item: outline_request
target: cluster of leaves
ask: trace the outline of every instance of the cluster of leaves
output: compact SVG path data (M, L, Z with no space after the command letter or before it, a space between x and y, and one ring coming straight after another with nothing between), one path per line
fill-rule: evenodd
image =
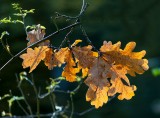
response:
M31 13L35 13L34 12L35 9L25 10L22 9L19 4L15 3L12 4L14 10L15 10L18 12L13 14L15 16L19 16L23 18L23 20L15 19L17 20L12 20L12 19L9 15L8 19L7 17L0 20L0 23L20 23L24 25L24 18L25 18L27 14Z
M130 85L130 81L126 75L128 74L132 76L136 76L135 73L139 74L143 74L148 68L148 60L143 58L146 53L144 50L139 52L132 52L136 46L136 42L129 42L124 49L121 49L121 42L117 42L115 45L110 42L104 41L99 51L93 51L93 46L91 45L80 47L82 46L76 46L83 40L77 40L71 45L67 47L63 48L52 49L50 45L50 41L47 40L41 43L40 43L34 48L28 48L26 53L19 56L23 59L22 67L25 68L31 67L29 72L32 72L41 61L43 61L50 71L55 67L60 67L65 63L64 71L63 69L62 75L67 81L72 82L77 81L77 74L81 74L83 78L87 77L84 83L89 87L86 96L86 101L91 101L91 105L93 105L97 108L101 107L105 103L107 103L109 96L115 96L118 92L118 99L122 100L125 99L129 100L134 96L134 92L136 89L136 85ZM34 43L44 38L45 33L44 29L42 29L40 25L37 25L36 28L29 32L27 32L27 40L29 41L27 45L29 46Z

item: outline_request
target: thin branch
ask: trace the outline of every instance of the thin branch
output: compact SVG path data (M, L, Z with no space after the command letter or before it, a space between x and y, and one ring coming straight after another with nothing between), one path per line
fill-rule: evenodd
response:
M17 99L16 101L18 105L27 116L30 115L28 113Z
M73 93L70 93L71 105L71 113L70 118L74 117L73 116L74 110L74 108L73 95Z
M73 93L75 94L80 88L83 82L84 81L81 81L76 88L72 91L65 91L59 90L55 90L55 88L54 88L51 90L49 90L51 91L42 95L39 94L38 96L41 100L42 99L46 97L52 93L54 92L55 93L59 93L72 94L70 93L74 94Z
M92 107L82 112L74 112L74 115L81 116L85 115L85 114L94 110L95 110L95 107ZM113 97L110 97L107 103L109 103L114 97L115 99L115 96L111 96Z
M58 49L62 48L62 47L67 40L69 36L73 31L73 26L68 33L66 35L64 39L60 45Z
M29 111L30 115L32 115L33 114L31 108L31 107L26 99L26 98L21 87L22 81L21 79L20 82L16 73L16 77L18 82L18 89L19 89L21 94L24 98L24 101L27 106L27 108Z
M93 49L99 53L101 53L97 50L99 49L95 49L97 48L92 44L92 42L89 38L83 26L81 25L80 24L80 28L84 36L87 40L87 41L93 48Z
M65 18L69 20L76 19L76 20L80 18L85 12L88 6L88 3L85 2L85 0L83 0L81 9L79 14L76 16L75 17L62 14L61 14L57 12L56 11L57 17L56 18L64 17Z
M55 95L54 94L50 94L49 98L50 100L51 105L54 113L56 109L55 108L55 103L56 105L55 99Z
M31 76L33 84L33 88L36 96L37 108L37 117L40 118L40 101L38 97L38 92L34 81L33 74L31 74Z
M9 60L8 59L7 63L4 64L0 69L1 72L4 67L5 67L16 58L18 57L23 53L29 48L31 48L40 43L45 41L46 40L50 37L56 35L61 32L67 30L80 24L80 22L77 22L73 24L65 27L61 29L60 29L57 31L52 33L41 40L39 40L36 42L25 48L15 55Z

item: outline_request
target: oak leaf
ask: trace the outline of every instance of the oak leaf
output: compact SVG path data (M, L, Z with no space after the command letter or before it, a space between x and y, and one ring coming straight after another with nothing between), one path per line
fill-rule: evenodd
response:
M82 78L86 77L88 73L88 66L93 63L94 58L95 60L95 55L98 53L94 52L91 51L92 47L93 46L77 47L76 45L81 42L83 41L81 40L75 40L75 42L71 45L71 49L68 52L68 54L65 54L66 59L65 57L66 66L64 67L64 71L62 72L62 76L66 77L66 80L70 82L72 82L76 81L77 76L75 75L80 72L81 69L82 71ZM62 54L61 55L62 57Z
M73 60L72 53L70 50L67 55L66 53L66 58L65 62L67 63L65 67L64 68L63 73L62 71L62 76L66 78L67 81L72 82L76 81L77 76L76 75L80 70L80 68L76 67L76 62Z
M131 76L135 76L135 73L140 74L144 73L144 71L148 70L148 60L146 59L141 59L145 56L146 52L145 51L137 52L132 52L135 47L135 42L131 42L127 44L123 51L121 48L120 50L121 42L115 43L117 44L112 44L112 42L107 42L105 40L103 46L101 46L100 50L101 56L96 59L92 62L94 62L91 66L88 71L88 76L85 82L89 87L89 88L86 95L86 99L87 101L91 101L91 105L95 105L96 108L100 107L105 103L108 101L108 96L113 96L118 93L119 93L118 99L122 100L125 99L129 100L130 99L135 95L134 92L136 90L136 86L130 84L128 77L125 75L130 74Z
M119 42L113 45L112 46L112 42L108 42L104 41L103 46L101 46L100 50L103 55L104 58L110 63L114 63L116 65L120 65L125 68L126 68L128 74L132 75L130 76L135 76L135 73L142 74L147 70L148 70L149 66L148 68L148 60L144 59L141 59L145 56L146 52L144 50L140 52L132 52L136 45L136 43L135 42L131 42L127 44L124 50L120 49L120 47L121 43Z
M27 40L30 42L27 43L27 47L28 46L38 41L38 40L42 40L43 39L45 34L45 30L43 28L42 30L40 24L38 24L35 29L34 29L31 31L27 32ZM47 40L39 44L37 45L39 46L45 46L49 45L50 41L48 40Z
M86 80L85 79L85 84L89 86L89 88L86 94L86 101L91 101L91 105L94 105L96 109L97 108L101 107L105 102L106 104L108 100L108 96L107 93L109 89L109 84L110 86L109 82L105 76L103 76L104 74L104 70L107 66L104 60L100 57L96 58L98 59L95 59L93 66L89 69L89 74Z
M108 92L108 96L113 96L117 93L121 93L120 94L118 97L118 99L122 100L125 99L129 100L130 99L135 95L134 92L136 90L136 86L132 85L131 86L129 80L126 75L127 74L127 70L126 69L121 67L122 66L112 65L111 70L110 70L112 74L111 75L111 79L110 81L112 85L110 87Z
M137 88L135 87L137 86L131 85L133 86L128 86L124 84L123 83L120 78L117 78L113 81L111 81L112 85L109 90L108 93L109 96L112 96L116 94L116 93L120 93L120 95L118 97L119 100L127 99L128 101L130 99L135 95L134 92Z
M46 52L50 49L46 46L40 46L38 47L33 48L35 49L29 48L27 49L27 53L25 53L21 55L20 54L20 58L24 59L23 60L23 64L22 62L23 69L24 68L30 67L30 69L29 73L33 71L37 66L40 62L42 60L46 57Z
M73 53L75 58L78 60L79 65L83 68L90 68L92 65L95 59L98 55L98 53L93 51L90 50L92 50L92 46L88 45L89 46L79 47L73 47L72 50Z
M45 64L48 68L49 70L54 69L52 68L58 66L59 67L63 64L65 63L66 57L66 56L69 52L69 48L61 48L61 49L57 51L58 50L54 50L54 51L51 49L46 52L46 56L44 60Z

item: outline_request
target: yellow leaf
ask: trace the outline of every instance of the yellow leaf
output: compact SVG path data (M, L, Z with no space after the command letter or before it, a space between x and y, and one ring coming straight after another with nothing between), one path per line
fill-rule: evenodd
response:
M72 47L76 46L78 43L82 42L82 40L79 39L75 40L75 42L70 46Z
M27 53L20 55L20 59L21 57L23 59L23 63L22 64L23 68L31 67L30 68L30 69L29 73L33 71L37 66L40 62L40 61L44 59L46 55L46 52L50 49L46 46L41 46L39 47L35 47L34 50L32 48L28 48L27 51Z
M86 80L85 81L86 84L89 88L86 94L86 99L87 101L91 101L91 105L95 105L95 108L98 108L108 101L108 96L113 96L118 93L119 94L118 99L122 100L125 99L129 100L130 99L135 95L133 91L136 91L136 86L132 85L130 85L130 81L126 75L129 74L132 76L135 76L135 73L141 74L145 72L144 71L148 70L148 60L146 59L141 59L145 56L146 52L144 51L136 52L132 52L136 45L136 44L137 43L133 42L128 43L124 49L124 50L120 49L121 43L121 42L115 43L117 44L112 44L112 42L108 42L104 41L103 46L101 46L100 51L101 54L100 57L94 57L94 59L90 65L88 69L88 76ZM74 51L75 51L78 62L83 62L83 64L85 63L84 58L83 60L85 54L83 52L80 57L78 57L79 53L78 50L82 51L82 48L81 50L76 48ZM86 56L88 55L87 53Z
M131 76L135 76L135 72L139 74L143 74L144 72L144 71L148 70L149 66L148 68L148 61L145 59L141 59L145 56L146 52L145 51L137 52L132 52L135 47L136 43L135 42L131 42L127 44L124 50L120 49L120 42L117 43L113 45L112 44L111 42L104 42L103 46L101 46L100 50L102 53L104 58L110 63L112 63L116 65L121 65L124 69L125 67L127 71Z
M136 86L132 85L134 86L130 86L124 85L120 78L114 78L116 79L111 81L112 85L109 90L108 93L109 96L112 96L116 94L116 93L120 93L120 95L118 97L119 100L127 99L128 101L130 99L135 95L134 92L136 90Z
M72 53L70 50L67 55L66 53L66 63L67 63L65 67L64 66L64 71L62 72L62 76L66 78L67 81L72 82L76 81L76 75L80 70L80 68L76 67L75 68L76 64L73 59L72 54Z
M85 78L88 74L88 68L84 68L84 70L82 67L82 78Z

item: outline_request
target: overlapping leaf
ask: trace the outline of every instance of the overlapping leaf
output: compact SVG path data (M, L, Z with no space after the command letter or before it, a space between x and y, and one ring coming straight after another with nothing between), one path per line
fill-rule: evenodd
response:
M136 45L136 43L135 42L131 42L127 44L124 50L120 49L120 47L121 43L119 42L113 45L112 44L111 42L108 42L108 44L105 40L104 43L102 47L100 49L101 53L102 51L103 56L109 63L113 63L117 65L119 64L120 65L125 68L126 68L128 74L132 75L130 76L135 76L135 72L139 74L143 74L144 72L144 71L148 70L149 66L148 68L148 61L146 59L142 59L146 53L144 50L140 52L132 52Z
M148 70L148 61L145 59L141 59L145 56L145 51L137 52L132 52L135 47L135 43L131 42L127 44L124 50L120 49L120 47L121 43L119 42L113 45L111 44L113 43L104 41L104 45L100 48L100 52L103 54L95 60L93 65L89 71L89 75L85 82L89 87L89 88L86 95L86 99L87 101L91 101L91 105L95 105L96 108L100 107L109 100L107 99L103 99L105 95L106 96L113 96L117 93L119 93L118 99L122 100L125 99L129 100L130 99L134 96L134 91L136 90L136 86L132 85L131 86L129 80L126 75L126 74L130 74L131 76L135 76L135 73L141 74L145 72L144 71ZM103 94L104 90L103 88L108 88L105 94L104 93ZM102 84L100 84L103 80L109 80ZM108 85L108 81L111 85L110 87L106 86ZM90 71L93 70L95 71Z
M107 93L109 89L109 84L110 86L109 82L104 74L105 73L104 70L106 67L109 69L109 65L108 67L107 64L103 59L99 57L100 58L95 59L93 66L90 68L88 77L87 78L85 81L85 82L89 87L89 88L86 94L86 99L87 101L91 101L91 105L95 105L96 109L97 108L103 105L103 103L107 103L108 99L108 97Z
M127 76L127 73L134 77L136 74L143 74L148 68L148 60L143 58L146 53L144 50L139 52L132 52L137 43L133 42L128 43L124 49L120 49L121 42L115 43L117 44L112 44L112 42L108 42L104 41L103 45L101 47L99 52L95 52L92 50L92 46L89 45L84 47L76 46L82 40L76 40L69 49L68 47L55 50L49 48L43 43L45 46L40 46L35 48L34 50L30 48L27 49L27 53L23 54L20 56L23 60L22 64L24 68L30 67L30 73L34 70L40 62L43 59L45 64L48 68L50 70L57 66L59 67L63 64L65 64L64 69L61 75L66 78L67 81L72 82L76 81L77 75L80 72L82 72L82 78L85 78L88 74L88 76L84 82L89 87L86 96L86 101L91 101L91 105L93 105L98 108L104 105L108 100L108 96L115 96L118 92L118 99L122 100L125 99L129 100L135 95L134 92L136 89L136 85L130 85L130 82ZM35 39L29 43L34 43L38 38L36 32L33 39ZM39 34L39 39L43 37L41 33L37 33Z
M52 68L58 66L59 67L63 64L64 64L67 57L66 56L69 52L69 48L61 48L59 51L55 50L54 51L51 49L46 52L46 56L44 60L45 61L45 65L47 66L49 70L54 69Z

